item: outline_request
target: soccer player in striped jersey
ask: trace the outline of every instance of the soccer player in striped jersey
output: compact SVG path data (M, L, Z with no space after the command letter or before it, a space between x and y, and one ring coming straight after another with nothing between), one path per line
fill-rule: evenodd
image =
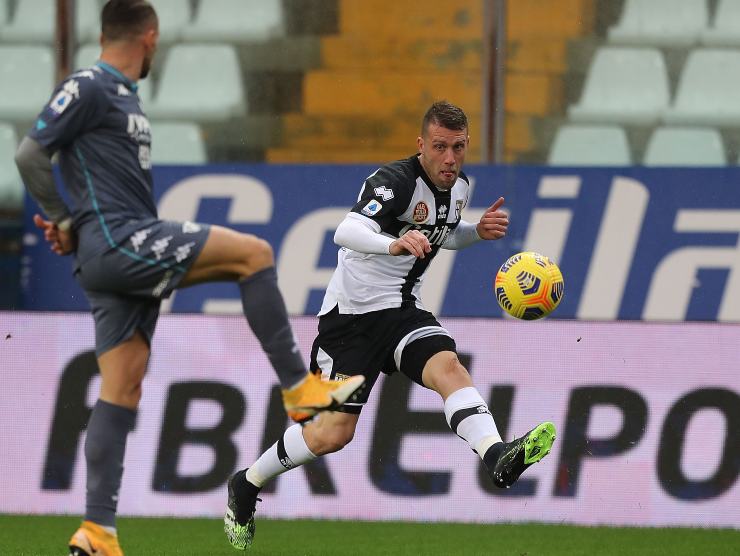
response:
M505 236L509 221L501 197L492 204L477 223L468 223L460 216L468 201L470 183L462 168L469 142L467 117L460 108L446 102L435 102L426 113L417 142L418 154L384 166L368 177L363 185L357 203L336 230L335 241L339 246L338 264L327 289L319 315L318 335L313 343L311 367L327 378L364 375L366 384L335 412L325 413L303 426L295 425L287 429L282 438L247 469L238 472L229 480L225 530L233 547L244 550L251 542L255 532L254 517L257 494L267 481L288 470L344 447L353 437L359 415L380 372L400 372L417 383L440 394L449 427L481 457L496 487L510 487L526 468L548 454L555 438L555 425L546 421L512 442L503 442L489 409L456 354L455 341L430 312L425 311L419 295L423 277L439 249L461 249L483 240L498 240Z
M158 43L158 20L154 9L146 0L109 0L102 9L101 58L93 67L72 73L56 89L15 156L24 183L49 220L36 215L34 220L57 255L75 254L74 275L88 297L95 323L96 351L102 379L100 395L89 420L85 448L87 467L86 513L84 521L69 543L72 556L116 556L122 554L116 535L115 518L127 436L134 425L161 300L177 288L218 280L238 283L247 321L267 354L283 386L283 398L287 413L297 421L342 403L363 383L363 377L327 383L308 371L295 343L276 278L272 249L263 239L217 226L159 220L153 197L150 152L152 141L150 126L137 94L137 80L147 77ZM58 194L52 173L51 155L57 154L70 205Z

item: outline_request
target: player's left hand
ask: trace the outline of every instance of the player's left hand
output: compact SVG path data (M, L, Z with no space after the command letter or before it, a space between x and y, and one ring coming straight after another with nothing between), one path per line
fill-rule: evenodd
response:
M76 238L72 230L66 231L60 230L56 223L42 218L39 214L35 214L33 218L34 224L40 229L44 231L44 238L50 245L51 250L58 255L67 255L73 252L76 247Z
M499 197L485 212L477 225L476 229L479 236L485 240L494 240L503 238L506 234L509 222L508 214L500 208L504 205L504 197Z

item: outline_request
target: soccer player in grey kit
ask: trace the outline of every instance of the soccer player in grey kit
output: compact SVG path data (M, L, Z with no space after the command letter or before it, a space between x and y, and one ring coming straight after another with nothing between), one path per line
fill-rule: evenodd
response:
M102 379L100 393L89 420L85 448L87 487L85 520L69 541L71 556L116 556L122 554L114 525L127 436L133 428L160 304L174 289L210 281L237 281L248 323L264 349L281 382L286 412L297 422L344 403L363 382L363 377L342 381L324 381L308 371L295 342L276 279L272 249L265 240L218 226L159 220L152 193L150 126L137 94L137 81L147 76L157 47L158 23L156 12L146 0L109 0L102 9L101 58L93 67L72 73L58 87L18 149L15 159L26 186L49 220L35 214L34 220L57 255L74 254L74 275L88 297L95 323L96 351ZM70 207L60 196L53 179L51 156L57 152Z

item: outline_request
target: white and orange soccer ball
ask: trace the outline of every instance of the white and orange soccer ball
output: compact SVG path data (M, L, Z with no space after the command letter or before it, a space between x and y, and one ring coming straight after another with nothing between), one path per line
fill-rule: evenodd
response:
M542 318L548 315L559 305L564 293L564 282L562 274L558 266L547 257L535 252L521 252L510 257L500 268L496 276L494 284L494 291L499 304L506 312L516 318L524 320L534 320Z

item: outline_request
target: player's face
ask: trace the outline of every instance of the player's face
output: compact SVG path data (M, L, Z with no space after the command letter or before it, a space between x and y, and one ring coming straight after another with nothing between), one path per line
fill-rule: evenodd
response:
M456 182L463 164L469 141L467 129L459 130L451 130L432 122L427 128L425 134L417 139L418 148L421 155L419 159L422 166L434 184L441 189L451 189Z

